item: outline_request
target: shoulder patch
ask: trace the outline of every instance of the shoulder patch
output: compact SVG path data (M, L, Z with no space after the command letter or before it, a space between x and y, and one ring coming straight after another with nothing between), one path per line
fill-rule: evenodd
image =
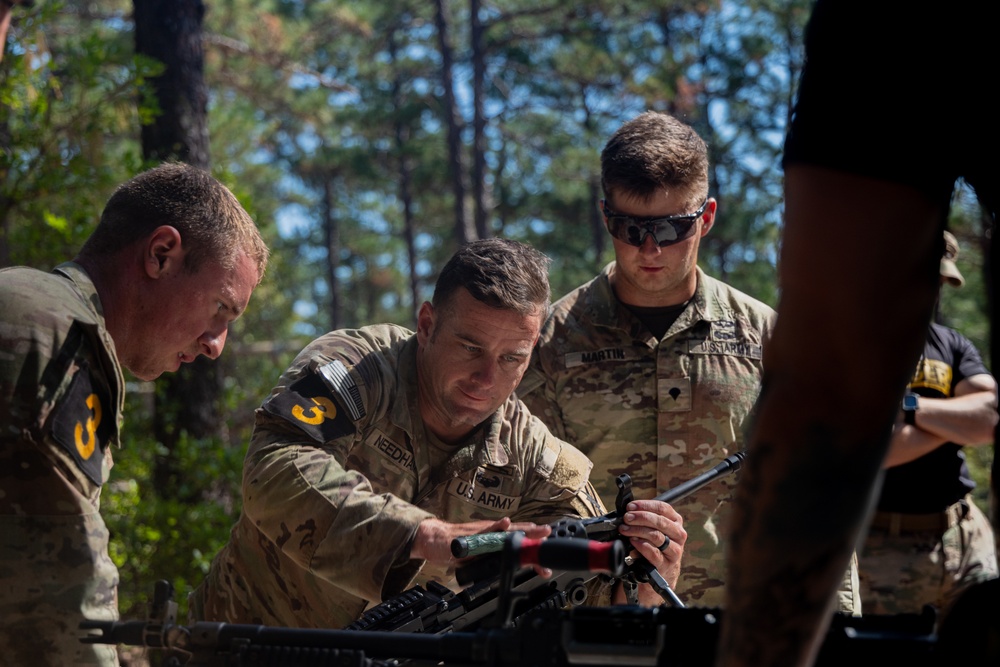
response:
M341 361L336 360L319 368L319 372L341 400L341 404L346 406L355 421L365 416L366 412L360 391L350 373Z
M114 434L115 422L113 411L104 412L112 408L111 401L105 390L94 387L87 365L83 365L75 374L66 393L58 403L54 413L51 431L52 438L70 454L80 470L92 481L99 486L103 483L103 468L104 452Z
M322 379L314 373L310 373L280 393L272 396L265 401L261 408L272 414L288 421L319 442L326 442L355 432L354 423L345 411L341 410L331 397L330 391Z

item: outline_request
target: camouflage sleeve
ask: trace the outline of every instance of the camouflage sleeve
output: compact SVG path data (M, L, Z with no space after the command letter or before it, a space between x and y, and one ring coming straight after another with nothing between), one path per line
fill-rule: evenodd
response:
M74 631L83 619L116 620L118 572L108 554L109 533L99 513L100 490L112 467L112 445L118 442L120 375L105 371L96 325L72 317L79 304L66 301L65 286L40 273L29 285L19 290L0 285L0 385L0 590L0 655L13 664L117 664L113 647L80 644ZM52 294L47 291L54 283L57 288Z
M272 396L260 411L245 465L243 485L244 511L258 529L300 567L365 600L380 600L383 589L411 579L421 563L409 559L410 548L418 523L432 515L389 493L375 493L366 471L345 468L344 462L361 424L353 422L332 393L322 387L293 384L284 392ZM310 372L305 379L315 378Z

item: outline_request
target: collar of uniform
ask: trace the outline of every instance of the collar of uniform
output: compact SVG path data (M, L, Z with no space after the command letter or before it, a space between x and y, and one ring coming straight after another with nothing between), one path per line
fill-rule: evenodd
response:
M96 321L103 323L104 319L103 309L97 289L89 275L81 266L73 262L64 262L53 269L53 273L59 274L69 279L83 296L85 301L94 313Z
M399 356L399 361L397 367L397 386L403 395L401 400L394 400L390 409L390 419L392 423L413 437L417 431L414 428L413 421L414 415L419 416L419 389L417 380L416 365L417 334L413 333L405 342Z
M592 282L592 289L588 292L585 316L592 325L612 327L627 331L632 338L639 339L649 335L641 323L616 297L610 283L610 274L615 262L608 264ZM668 337L693 326L700 321L709 320L721 311L716 299L709 293L708 284L712 279L696 266L697 278L696 291L688 305L663 337ZM649 344L654 346L659 342L651 338Z
M113 393L113 400L117 407L116 414L120 416L124 409L125 394L124 387L124 375L118 360L114 342L106 328L103 308L95 284L83 267L74 262L65 262L55 267L52 272L68 279L80 294L94 316L94 324L104 346L104 353L100 355L105 368L105 373L108 378L116 378L115 386L109 387Z
M611 262L604 267L599 275L591 281L591 289L586 291L586 306L584 310L585 325L598 326L617 328L626 331L633 338L640 338L644 330L641 323L618 300L610 283L610 276L615 263Z
M511 430L511 422L505 416L515 409L516 400L509 396L499 409L485 421L477 431L478 440L477 447L485 456L485 462L497 466L506 466L509 461L509 447L504 445L509 441Z
M711 321L718 312L717 304L709 295L709 283L712 279L705 274L700 268L696 266L696 289L687 306L667 331L663 338L667 338L692 327L702 321Z
M400 355L397 373L397 386L401 388L404 400L394 401L390 413L392 422L415 439L423 439L425 431L423 427L417 428L413 420L419 419L419 388L416 363L417 337L415 333L405 343ZM504 411L510 406L512 399L508 398L500 408L486 420L462 446L473 445L478 452L474 458L490 464L502 466L507 464L509 460L508 453L502 442Z

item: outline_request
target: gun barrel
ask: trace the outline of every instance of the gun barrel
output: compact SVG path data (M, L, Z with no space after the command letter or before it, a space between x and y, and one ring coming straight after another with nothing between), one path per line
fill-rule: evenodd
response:
M88 633L81 638L81 643L94 644L108 644L145 645L147 622L143 621L119 621L85 620L80 623L80 629L87 630L99 630L99 633Z
M658 495L655 499L667 503L672 503L696 491L717 478L740 470L745 461L747 455L745 451L740 451L731 455L709 470Z

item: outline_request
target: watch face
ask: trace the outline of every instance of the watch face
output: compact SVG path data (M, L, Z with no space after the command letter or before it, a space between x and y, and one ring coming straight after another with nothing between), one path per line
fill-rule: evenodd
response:
M902 409L906 411L912 411L918 409L918 395L913 393L908 393L904 395L902 405Z

